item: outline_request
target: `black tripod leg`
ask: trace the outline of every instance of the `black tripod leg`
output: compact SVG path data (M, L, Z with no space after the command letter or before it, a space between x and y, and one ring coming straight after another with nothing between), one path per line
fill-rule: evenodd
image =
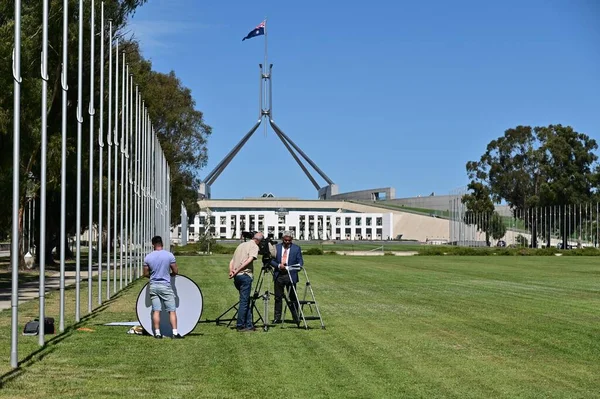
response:
M217 325L223 324L222 323L222 322L228 321L227 326L230 326L232 321L237 320L237 316L238 310L239 301L238 301L215 319ZM235 309L235 313L232 318L228 319L222 319L223 317L233 309Z

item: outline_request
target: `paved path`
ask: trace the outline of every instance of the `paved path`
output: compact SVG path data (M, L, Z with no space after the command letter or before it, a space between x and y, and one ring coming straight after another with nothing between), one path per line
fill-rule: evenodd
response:
M30 281L19 285L19 304L39 297L39 281ZM46 293L60 289L60 272L55 273L46 277L45 282ZM0 311L11 308L11 289L0 291ZM65 271L65 288L76 283L76 271ZM80 281L87 281L88 271L80 271ZM96 276L98 272L93 272L92 275Z

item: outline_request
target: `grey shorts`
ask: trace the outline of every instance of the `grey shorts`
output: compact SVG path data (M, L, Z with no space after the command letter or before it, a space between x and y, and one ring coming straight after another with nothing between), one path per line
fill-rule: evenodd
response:
M165 310L169 312L173 312L176 311L176 305L175 296L171 286L164 284L154 284L149 286L149 291L150 297L152 304L152 310L155 311ZM164 308L163 310L162 304L164 304Z

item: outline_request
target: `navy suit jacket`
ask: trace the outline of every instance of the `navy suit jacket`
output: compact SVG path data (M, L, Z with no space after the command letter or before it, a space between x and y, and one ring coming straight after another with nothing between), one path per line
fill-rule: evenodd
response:
M301 249L298 245L292 243L288 250L287 265L297 265L295 264L303 265L303 260L302 256ZM283 251L283 243L276 244L276 257L270 262L274 269L273 275L275 280L279 276L280 270L278 266L281 262ZM298 282L298 271L289 271L291 281L295 284Z

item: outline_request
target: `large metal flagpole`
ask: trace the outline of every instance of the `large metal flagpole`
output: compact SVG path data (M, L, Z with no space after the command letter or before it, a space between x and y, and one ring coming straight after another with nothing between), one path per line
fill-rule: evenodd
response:
M128 200L129 186L128 184L129 180L128 176L129 170L129 136L130 132L129 128L130 126L129 122L130 110L129 99L130 93L129 89L130 83L129 65L127 63L126 68L125 83L126 83L124 92L126 96L124 99L126 104L125 109L125 119L124 117L125 127L124 132L125 138L124 153L125 159L124 178L122 181L122 191L125 190L124 203L125 204L122 208L121 217L124 213L124 243L125 279L125 284L127 287L129 280L129 260L128 256L129 240L129 230L128 232L129 225L128 221L129 213L129 205Z
M39 265L39 320L45 320L45 282L46 228L46 189L47 177L46 173L47 165L47 94L48 72L47 64L48 56L48 0L43 0L42 45L41 73L42 77L42 95L41 118L41 168L40 175L41 179L40 192L40 238L38 255ZM44 324L42 321L39 325L38 336L38 342L41 347L45 344L45 335Z
M122 92L121 101L121 129L120 144L121 162L120 195L120 221L119 238L120 236L119 245L119 272L120 276L119 287L120 291L123 287L123 255L124 235L123 226L124 222L123 217L124 209L123 204L124 184L125 186L124 177L124 165L125 143L124 139L125 121L125 107L126 85L125 75L126 67L125 52L123 52L122 65L122 77L121 88Z
M140 215L139 211L140 201L139 172L139 157L140 135L140 107L141 103L140 99L141 95L139 91L139 88L136 84L136 132L135 141L136 145L135 154L135 177L134 175L135 189L134 191L135 195L135 231L136 243L135 247L136 257L136 264L138 276L140 276L140 269L139 265L140 255L140 250L139 246L141 241L140 238Z
M107 190L107 263L106 270L107 274L106 283L106 298L108 301L111 297L111 289L110 285L111 281L111 247L112 243L111 228L111 201L112 167L112 147L113 145L111 137L112 131L112 37L112 20L109 20L109 51L108 70L109 74L108 81L109 85L108 92L108 117L107 136L108 152L107 156L108 166L107 175L108 173Z
M76 226L75 230L76 238L76 276L75 321L80 322L80 279L81 257L81 189L82 161L81 157L83 117L82 114L82 94L83 56L83 0L79 0L79 13L78 18L79 22L78 53L78 91L76 115L77 123L77 174L76 197Z
M103 265L102 261L103 243L103 154L104 144L103 140L104 130L104 67L104 32L105 28L104 15L104 0L101 4L100 53L100 107L99 130L98 140L99 152L99 165L98 180L99 188L98 201L99 205L98 222L99 225L98 232L98 305L102 305L102 275Z
M88 112L90 117L89 146L89 188L88 192L89 197L88 206L88 313L92 312L92 278L93 238L92 234L93 226L93 169L94 139L94 116L95 112L94 105L94 64L95 26L94 22L95 14L95 8L94 0L91 0L90 31L90 99ZM100 264L98 274L100 278Z
M59 331L63 333L64 329L65 301L65 252L67 248L66 243L66 173L67 131L67 105L68 89L67 82L68 60L68 6L69 0L63 0L63 44L61 74L62 102L62 116L61 139L61 202L60 239L60 296L59 319Z
M15 20L13 60L13 66L14 92L13 99L14 103L13 116L13 183L12 216L11 251L12 284L11 299L11 366L15 369L18 365L17 339L18 333L18 278L19 256L19 228L20 168L20 85L22 81L21 76L21 0L15 0Z
M119 61L118 42L118 38L116 39L115 60L115 102L114 109L115 113L114 124L114 132L113 141L115 146L114 161L114 194L113 198L114 202L113 225L114 240L113 251L113 293L117 293L117 243L120 238L117 233L117 203L118 181L118 154L119 150L118 127L118 122L119 82L119 76L118 67Z
M133 74L130 74L129 93L129 109L128 113L129 117L128 121L129 125L128 144L128 153L127 151L129 170L128 175L128 192L127 196L128 210L128 233L129 237L127 251L128 249L128 266L130 274L129 281L133 282L133 269L132 258L133 260L132 245L135 243L133 231L133 216L134 210L132 194L133 194L133 162L134 158L133 153L133 148L134 144L133 137L134 133L133 126L134 117L133 88Z

